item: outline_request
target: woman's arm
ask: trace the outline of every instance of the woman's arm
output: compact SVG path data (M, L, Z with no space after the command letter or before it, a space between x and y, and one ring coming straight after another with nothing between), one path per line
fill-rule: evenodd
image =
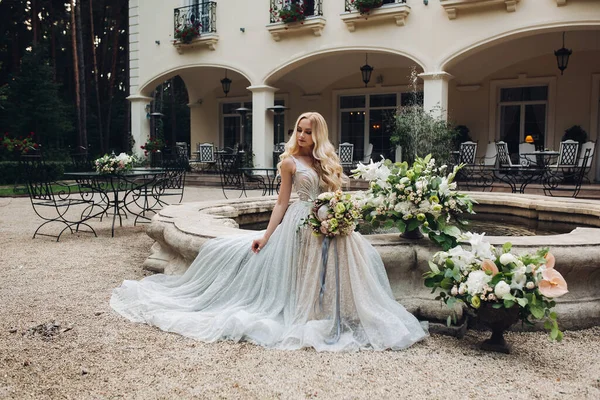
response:
M282 162L281 169L281 183L278 198L275 206L272 212L267 228L263 237L252 242L251 250L255 253L258 253L267 243L270 237L277 227L283 218L288 207L292 189L292 177L295 171L295 164L292 158L287 158Z

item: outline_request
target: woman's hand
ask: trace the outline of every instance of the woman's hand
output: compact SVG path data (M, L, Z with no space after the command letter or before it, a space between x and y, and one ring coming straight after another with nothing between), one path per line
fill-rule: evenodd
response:
M264 237L262 237L262 238L254 240L253 241L251 247L251 251L255 253L256 254L258 254L263 247L267 244L268 239L267 239Z

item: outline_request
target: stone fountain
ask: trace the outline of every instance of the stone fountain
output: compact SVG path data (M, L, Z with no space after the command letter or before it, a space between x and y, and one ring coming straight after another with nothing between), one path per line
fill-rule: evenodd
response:
M500 246L507 241L511 242L515 251L529 252L542 247L549 247L556 258L556 269L564 276L569 286L569 293L557 299L556 311L562 329L582 329L600 324L600 234L600 201L594 200L556 198L534 195L473 192L470 196L477 201L476 212L480 214L501 214L524 217L535 220L553 222L566 222L584 226L565 234L538 236L485 236L493 245ZM261 198L199 202L168 206L159 212L153 219L147 231L148 235L156 241L144 265L145 269L170 274L182 274L195 258L201 245L211 238L248 232L238 226L267 221L276 202L276 197ZM396 299L419 318L434 321L445 321L449 311L446 306L435 300L429 289L424 286L422 276L428 269L428 260L439 249L426 239L408 240L400 238L398 234L379 234L366 236L382 257Z

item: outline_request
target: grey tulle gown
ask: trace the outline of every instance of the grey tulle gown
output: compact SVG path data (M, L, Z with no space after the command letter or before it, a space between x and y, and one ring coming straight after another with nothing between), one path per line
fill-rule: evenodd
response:
M334 246L330 246L323 296L319 302L322 269L321 256L323 238L315 236L308 227L301 225L311 209L312 201L320 192L318 175L295 158L296 170L293 180L299 200L290 205L282 221L260 253L254 254L250 249L252 240L263 236L261 232L216 238L207 242L202 246L196 259L182 276L154 275L138 281L124 281L121 287L114 289L110 304L118 312L132 321L150 324L164 330L207 342L220 340L247 341L267 347L282 349L314 348L318 351L349 351L363 349L403 349L424 338L427 334L418 320L394 299L382 260L375 249L358 233L336 239L339 264L339 317L336 319L336 291ZM335 335L339 326L342 334Z

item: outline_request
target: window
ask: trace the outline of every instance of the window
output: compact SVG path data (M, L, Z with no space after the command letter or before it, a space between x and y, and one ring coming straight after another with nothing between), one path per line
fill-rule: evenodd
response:
M501 88L499 95L499 136L500 140L507 142L510 154L518 154L518 149L519 143L523 142L527 135L531 135L537 148L541 148L545 147L546 135L546 128L548 101L548 86L525 86L523 87L517 87Z
M245 150L251 148L252 144L252 134L251 111L244 116L240 115L235 109L242 107L252 109L252 102L233 102L231 103L222 103L222 115L223 137L222 145L225 147L233 148L235 144L239 144L241 149Z
M363 160L366 146L371 142L373 146L371 158L378 161L381 155L387 158L391 158L393 153L390 143L390 139L393 129L392 120L398 104L399 93L383 94L340 96L339 100L340 108L340 124L341 130L340 143L347 142L354 144L354 150L353 159L358 160Z
M284 2L285 6L289 6L291 4L300 4L304 5L304 15L307 16L311 16L315 15L315 0L285 0Z

